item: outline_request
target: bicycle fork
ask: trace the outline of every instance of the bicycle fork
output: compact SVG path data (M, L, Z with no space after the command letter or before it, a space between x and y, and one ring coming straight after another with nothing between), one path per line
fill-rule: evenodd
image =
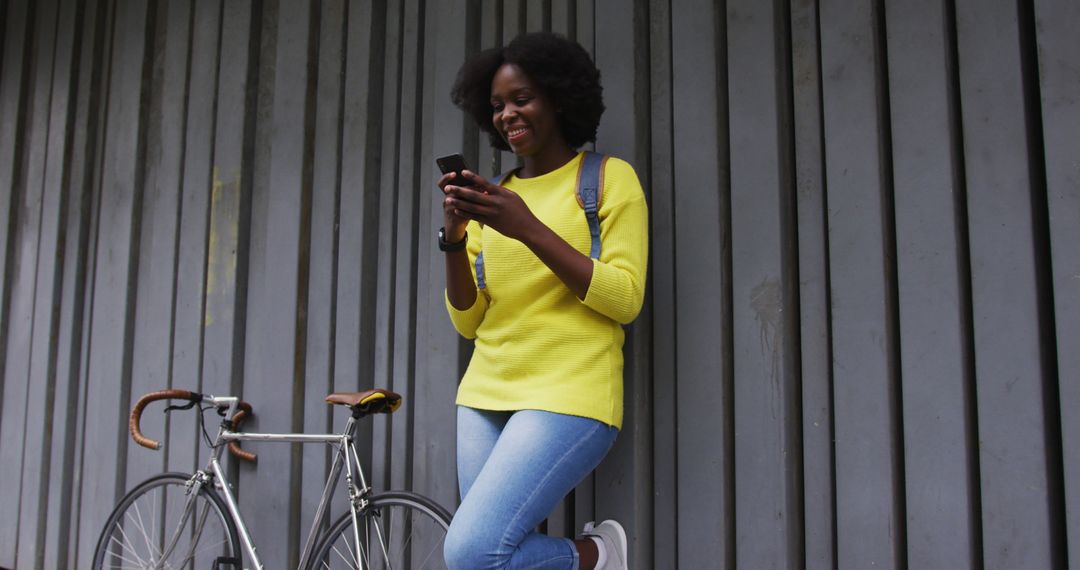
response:
M179 523L167 545L162 551L158 562L154 564L153 570L159 570L163 562L169 558L185 531L189 520L192 514L200 490L210 479L204 471L197 471L187 483L185 488L186 500ZM197 522L194 532L194 537L191 543L190 549L181 560L181 564L185 564L194 558L196 547L203 531L210 507L210 502L202 507L202 512L198 514Z

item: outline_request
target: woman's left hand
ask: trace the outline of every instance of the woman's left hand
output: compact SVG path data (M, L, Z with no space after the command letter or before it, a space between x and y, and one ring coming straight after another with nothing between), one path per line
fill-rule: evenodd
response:
M492 183L481 176L467 170L462 172L463 176L471 182L471 188L451 185L446 186L445 192L451 202L450 205L464 217L475 220L494 229L505 236L522 241L539 222L519 195L509 189Z

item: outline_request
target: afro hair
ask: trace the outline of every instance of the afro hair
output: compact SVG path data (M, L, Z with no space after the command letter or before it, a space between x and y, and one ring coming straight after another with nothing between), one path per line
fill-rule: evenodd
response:
M506 46L485 50L469 58L460 69L451 92L452 102L471 116L481 129L489 135L491 146L509 152L509 146L492 124L493 109L490 100L491 85L497 70L504 64L516 65L535 82L545 96L560 108L559 123L563 137L572 148L576 149L588 142L595 141L597 129L604 109L599 71L583 47L557 34L538 32L519 35Z

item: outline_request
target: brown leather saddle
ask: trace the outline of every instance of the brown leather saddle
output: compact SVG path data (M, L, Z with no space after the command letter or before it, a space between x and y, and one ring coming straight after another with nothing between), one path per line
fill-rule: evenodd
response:
M326 397L326 402L330 404L347 406L353 411L354 415L366 415L378 413L392 413L400 407L402 400L400 395L392 391L381 389L373 389L361 392L347 392L333 393Z

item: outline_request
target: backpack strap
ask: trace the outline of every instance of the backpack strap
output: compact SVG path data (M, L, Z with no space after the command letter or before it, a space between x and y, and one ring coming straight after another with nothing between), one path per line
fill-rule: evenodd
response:
M486 280L484 270L483 250L480 250L475 261L476 279L478 289L486 289Z
M576 199L584 211L589 228L591 238L590 257L599 260L601 251L600 224L598 212L602 198L604 169L607 160L607 156L590 151L586 151L579 169L576 187ZM486 289L486 279L484 271L484 257L482 249L478 254L475 263L477 285L479 289ZM500 186L512 176L517 168L502 173L495 178Z
M486 289L486 279L484 271L484 264L483 251L481 250L478 254L475 261L476 279L478 289ZM503 184L516 172L517 168L513 168L502 173L492 179L499 185Z
M589 228L591 239L590 257L599 260L601 251L600 224L598 212L602 196L604 167L607 159L605 155L586 150L578 175L577 188L577 201L584 211Z

